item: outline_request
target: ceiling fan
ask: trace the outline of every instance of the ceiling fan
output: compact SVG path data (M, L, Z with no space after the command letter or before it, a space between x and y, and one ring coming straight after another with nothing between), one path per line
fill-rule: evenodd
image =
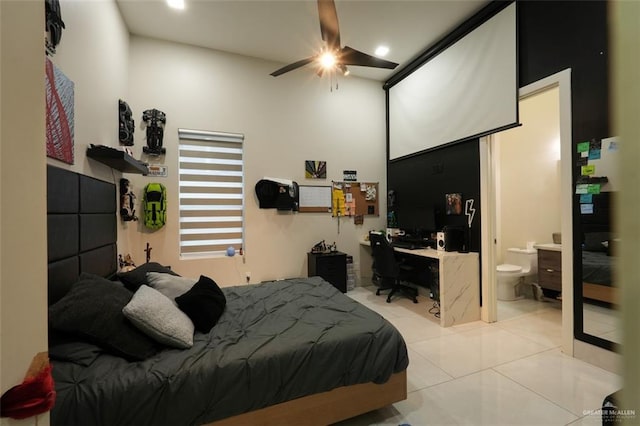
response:
M271 73L271 75L275 77L309 64L313 62L317 62L319 66L318 75L321 76L326 71L334 71L339 70L344 76L349 73L347 66L349 65L393 69L399 64L378 58L359 51L348 46L341 47L340 40L340 33L336 8L333 0L318 0L318 8L322 40L326 43L321 51L315 55L298 61L285 66Z

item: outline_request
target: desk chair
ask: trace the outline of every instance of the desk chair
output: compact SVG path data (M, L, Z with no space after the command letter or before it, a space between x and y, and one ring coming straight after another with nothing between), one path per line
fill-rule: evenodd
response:
M407 280L415 270L413 268L403 264L396 259L394 250L384 235L374 233L370 233L369 237L372 250L374 278L378 278L379 286L375 294L379 296L381 291L389 289L391 290L387 297L387 303L390 303L392 298L396 293L400 293L412 299L414 303L418 303L417 298L418 291L414 288L406 285L401 284L402 280Z

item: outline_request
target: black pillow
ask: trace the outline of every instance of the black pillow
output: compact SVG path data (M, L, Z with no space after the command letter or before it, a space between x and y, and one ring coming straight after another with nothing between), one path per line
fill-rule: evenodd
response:
M49 340L48 353L50 358L54 360L64 361L74 363L83 366L88 366L104 352L102 348L92 343L80 340L71 336L63 335L52 330L49 331Z
M126 287L133 292L137 291L141 285L148 285L147 272L154 272L167 273L176 276L180 276L170 270L170 269L155 262L150 262L140 265L131 271L117 274L119 280L123 282Z
M143 360L157 353L160 347L156 342L137 329L123 314L122 310L131 299L133 294L119 283L95 276L82 275L79 280L62 299L49 307L49 324L52 329L61 332L72 334L96 344L111 353L132 360Z
M187 314L192 321L196 330L204 333L208 333L218 321L224 310L226 305L226 299L222 291L212 279L205 276L201 275L199 281L195 283L190 290L175 299L180 309Z

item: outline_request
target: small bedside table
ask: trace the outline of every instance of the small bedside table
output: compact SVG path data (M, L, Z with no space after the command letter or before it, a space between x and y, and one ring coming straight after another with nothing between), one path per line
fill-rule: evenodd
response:
M308 276L319 276L326 280L343 293L346 293L347 289L346 283L347 279L347 273L346 254L341 252L329 252L327 253L308 253Z

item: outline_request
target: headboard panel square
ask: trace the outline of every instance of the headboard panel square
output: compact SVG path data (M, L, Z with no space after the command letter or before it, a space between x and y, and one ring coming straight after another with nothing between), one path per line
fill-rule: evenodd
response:
M47 169L48 243L48 270L49 304L55 303L66 293L82 272L87 272L106 277L113 275L117 271L116 252L117 231L116 200L116 188L114 184L48 165Z

